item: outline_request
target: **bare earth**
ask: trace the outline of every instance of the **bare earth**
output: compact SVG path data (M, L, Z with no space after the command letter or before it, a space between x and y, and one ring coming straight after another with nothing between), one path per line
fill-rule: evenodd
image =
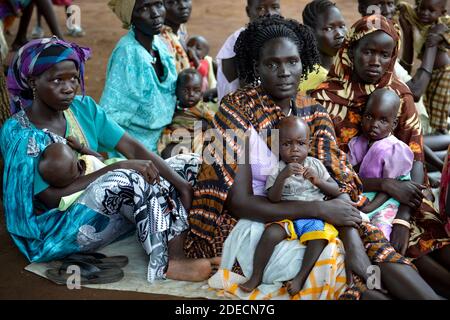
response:
M38 277L23 270L27 263L26 259L22 256L12 242L6 230L4 222L4 215L0 212L0 299L154 299L169 299L169 296L141 294L132 292L123 292L87 289L69 291L64 287L57 286L42 278ZM86 37L78 39L67 39L91 48L93 52L93 58L87 63L86 76L87 94L91 96L98 101L101 95L104 83L106 68L109 56L116 43L126 31L121 28L121 23L107 6L107 0L74 0L81 8L81 23L87 33ZM211 45L211 56L215 56L221 45L230 34L248 22L245 12L246 0L193 0L193 12L188 25L188 30L191 35L200 34L206 37ZM343 13L349 26L358 19L357 0L334 0ZM282 0L282 12L287 17L300 19L302 10L307 1L293 0ZM65 16L63 8L58 7L57 12L62 28L65 24ZM34 18L28 32L30 33L35 20ZM12 42L12 36L7 36L8 41ZM18 24L11 30L14 34Z

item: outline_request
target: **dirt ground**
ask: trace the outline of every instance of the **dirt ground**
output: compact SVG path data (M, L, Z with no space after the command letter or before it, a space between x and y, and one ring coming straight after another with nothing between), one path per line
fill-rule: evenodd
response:
M154 295L125 292L87 289L70 291L64 287L57 286L42 278L38 277L23 270L27 262L14 245L6 231L4 221L4 216L0 212L0 299L162 299L169 299L174 297L159 295ZM81 7L81 23L87 34L84 38L76 39L69 39L92 49L93 55L86 68L86 76L87 94L91 96L98 101L103 88L108 58L117 41L126 31L122 29L119 21L107 6L107 0L77 0L73 1ZM201 34L209 40L211 47L211 55L215 56L224 40L234 31L249 21L244 11L246 0L193 0L193 12L188 25L189 35ZM349 26L359 17L356 0L334 0L342 11ZM292 0L282 0L282 12L287 17L300 19L304 5L308 1ZM56 9L62 27L64 25L64 11L61 7ZM8 36L7 40L12 43L12 36ZM31 32L34 18L28 32ZM10 31L15 32L17 26Z
M87 94L91 96L96 100L100 99L104 84L107 62L113 48L122 35L127 32L121 28L121 23L107 6L108 0L75 0L74 4L79 5L81 10L81 23L87 34L84 38L66 38L91 48L94 56L88 63L86 69L86 76ZM211 47L210 55L214 57L227 37L233 32L248 22L245 10L246 0L193 0L193 11L187 26L190 35L200 34L206 37L210 43ZM303 8L308 1L290 0L282 0L282 13L287 17L300 19ZM358 18L356 0L335 0L350 25ZM60 26L64 28L65 24L65 16L63 7L55 7L60 22ZM35 21L34 17L29 28L29 34ZM7 36L8 43L13 41L12 36ZM11 30L14 34L16 28ZM47 27L46 29L47 35L49 35Z

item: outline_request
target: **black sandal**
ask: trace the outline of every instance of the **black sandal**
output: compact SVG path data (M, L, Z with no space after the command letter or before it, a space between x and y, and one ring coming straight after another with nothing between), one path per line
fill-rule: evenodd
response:
M125 267L128 263L128 258L125 256L114 256L108 257L103 254L94 252L92 253L78 252L80 253L75 253L68 256L63 259L58 261L54 261L50 263L50 267L57 268L61 266L64 262L69 261L75 262L79 261L94 265L101 269L118 267L121 268Z
M121 280L124 276L123 270L117 267L113 268L100 268L94 265L85 262L72 260L73 261L67 260L58 268L54 269L48 269L45 274L48 279L58 284L66 285L70 279L76 275L74 273L69 271L69 274L67 269L72 266L78 267L80 271L80 285L99 284L104 284L116 282ZM75 267L73 270L77 270Z

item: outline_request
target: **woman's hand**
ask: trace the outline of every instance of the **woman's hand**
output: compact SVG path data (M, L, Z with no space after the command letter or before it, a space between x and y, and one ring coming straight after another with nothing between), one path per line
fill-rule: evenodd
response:
M159 182L160 180L159 171L151 160L125 160L127 161L122 161L118 163L121 169L129 169L137 171L144 177L147 182L151 184L155 182Z
M400 224L394 224L392 228L392 231L390 237L390 242L396 251L402 255L405 255L409 243L410 231L407 227Z
M422 190L426 189L426 187L420 184L413 181L400 181L393 179L383 179L382 186L382 191L388 194L402 204L406 205L414 209L418 208L421 204L424 196Z
M358 209L356 208L356 204L346 201L339 199L333 199L323 202L322 219L336 227L351 227L358 228L362 221L362 219Z

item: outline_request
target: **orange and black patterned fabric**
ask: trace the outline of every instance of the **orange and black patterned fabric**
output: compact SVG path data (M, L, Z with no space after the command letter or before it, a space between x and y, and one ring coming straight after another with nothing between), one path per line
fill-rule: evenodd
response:
M213 121L213 126L220 137L208 145L206 152L213 161L208 161L204 154L204 162L199 173L197 183L194 189L194 196L192 208L190 212L190 221L191 231L186 246L187 252L192 252L192 256L208 256L221 254L221 246L236 221L225 209L224 205L238 169L237 162L231 163L222 161L224 157L224 149L230 151L228 155L233 154L235 159L243 155L245 138L245 132L252 126L257 131L267 130L267 142L270 148L271 130L284 115L279 107L272 100L269 96L263 93L260 87L247 87L225 97ZM322 161L332 177L337 181L343 192L348 193L353 200L357 200L362 188L361 182L349 163L345 153L339 149L336 139L332 121L324 108L313 99L299 95L296 101L295 113L309 124L312 139L310 155Z
M419 115L416 110L412 94L409 88L395 76L394 69L400 47L400 33L397 25L380 15L365 16L356 22L349 31L342 46L338 52L335 63L330 70L327 80L320 85L311 95L327 109L333 121L339 145L344 151L348 151L347 143L354 137L360 134L360 125L362 113L370 94L378 88L389 88L398 94L401 99L401 104L398 115L398 124L394 132L396 137L407 144L413 152L415 161L424 161L423 140ZM349 52L356 42L365 36L381 30L391 36L397 45L394 50L390 64L386 72L377 84L367 84L356 82L352 76L353 72L353 63L350 57Z

